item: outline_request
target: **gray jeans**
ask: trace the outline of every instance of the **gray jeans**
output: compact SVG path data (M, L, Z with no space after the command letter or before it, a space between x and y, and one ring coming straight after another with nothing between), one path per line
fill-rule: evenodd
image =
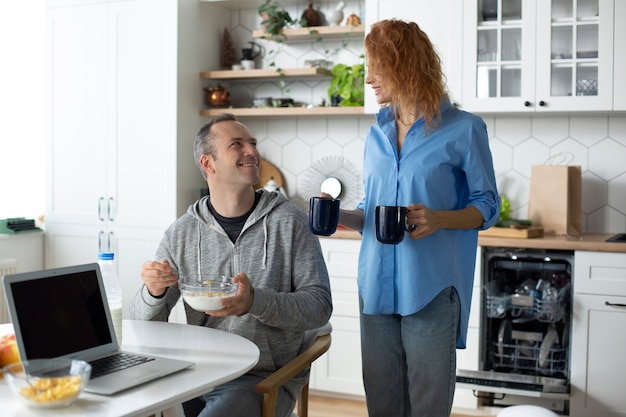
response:
M265 378L254 375L246 374L234 380L217 387L212 391L182 404L186 417L260 417L262 412L263 395L256 391L256 385ZM294 408L295 402L287 391L281 388L277 399L276 412L276 417L288 417Z
M457 293L451 286L442 291L422 310L409 316L391 315L368 315L361 313L361 344L364 384L369 417L449 417L455 388L456 358L456 341L458 332L460 313L460 303Z

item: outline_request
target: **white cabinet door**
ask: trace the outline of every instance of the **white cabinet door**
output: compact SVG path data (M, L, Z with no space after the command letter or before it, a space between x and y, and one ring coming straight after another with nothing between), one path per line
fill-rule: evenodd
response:
M626 296L626 253L593 252L589 251L576 251L575 256L575 281L574 290L577 294L581 293L603 295L613 295Z
M539 0L537 4L537 88L535 98L538 103L545 102L544 106L534 107L538 111L575 111L579 110L610 111L613 106L613 37L614 19L613 0L575 1Z
M331 347L327 353L315 361L312 369L310 385L312 390L359 396L364 396L361 361L359 312L357 283L358 259L360 240L325 238L320 238L325 260L329 271L334 308L331 323L333 327Z
M623 75L626 74L626 45L623 43L626 38L626 25L623 24L626 22L626 2L622 1L615 1L615 7L614 30L614 69L613 73L614 93L613 109L616 111L626 111L626 77Z
M578 295L574 296L574 315L572 331L571 397L570 416L575 417L599 416L606 417L626 417L626 396L624 396L624 373L626 369L626 356L624 352L626 341L626 297L590 295Z
M463 66L464 70L463 87L463 104L465 109L475 112L498 111L534 112L535 80L535 43L536 36L535 19L536 9L534 1L523 0L519 2L501 3L511 6L506 9L491 9L483 11L483 0L469 0L463 2L464 29L463 46Z
M454 103L460 103L461 98L462 60L461 42L462 36L462 19L458 2L451 0L430 1L424 0L413 0L409 6L407 2L402 0L367 0L366 5L366 30L368 31L372 24L381 20L395 18L403 20L416 22L428 36L439 53L443 63L443 68L451 98ZM366 85L365 108L365 113L376 113L379 108L371 89Z
M48 160L47 173L46 221L96 224L105 216L106 206L100 199L106 197L107 179L107 156L106 147L109 134L107 84L107 30L106 5L100 4L81 7L50 9L48 13L46 38L48 67L47 76L47 128L48 132L47 149Z
M108 17L109 49L107 91L109 95L108 140L108 177L111 181L108 185L107 194L112 200L115 226L166 228L176 216L176 197L168 197L176 189L177 135L176 115L177 91L176 74L177 64L176 2L161 0L135 0L113 3L109 6ZM188 162L193 165L190 139Z

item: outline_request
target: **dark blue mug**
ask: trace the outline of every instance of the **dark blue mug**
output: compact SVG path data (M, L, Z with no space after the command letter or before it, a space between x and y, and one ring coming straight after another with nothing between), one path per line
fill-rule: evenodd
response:
M378 241L384 244L398 244L403 240L405 231L410 231L406 224L406 218L407 208L402 206L376 206L375 218L376 230L376 236Z
M309 225L311 232L317 235L329 236L335 233L338 224L340 204L340 200L336 199L319 197L311 197L309 205Z

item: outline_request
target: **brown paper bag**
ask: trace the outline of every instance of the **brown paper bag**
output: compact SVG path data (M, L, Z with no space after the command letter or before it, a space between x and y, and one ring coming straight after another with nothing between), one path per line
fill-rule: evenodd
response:
M582 213L582 200L581 167L564 165L532 165L531 172L530 192L528 216L534 226L542 226L546 234L555 234L580 235L582 231L581 223Z

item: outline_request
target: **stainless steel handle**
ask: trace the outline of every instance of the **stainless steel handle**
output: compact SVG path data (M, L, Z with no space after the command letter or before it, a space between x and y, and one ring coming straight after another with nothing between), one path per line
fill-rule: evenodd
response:
M115 252L114 248L113 247L114 237L114 233L115 232L111 231L108 233L107 242L107 248L108 252Z
M100 221L104 221L105 220L102 214L102 206L104 202L104 197L100 197L98 201L98 217Z
M107 212L108 220L112 222L114 221L114 218L112 213L114 212L114 208L112 208L112 204L114 203L114 199L115 198L111 197L108 199L107 208Z
M622 303L613 303L606 301L605 304L606 306L617 307L626 307L626 304Z
M98 237L98 252L104 252L102 242L103 244L104 232L105 231L100 231Z

